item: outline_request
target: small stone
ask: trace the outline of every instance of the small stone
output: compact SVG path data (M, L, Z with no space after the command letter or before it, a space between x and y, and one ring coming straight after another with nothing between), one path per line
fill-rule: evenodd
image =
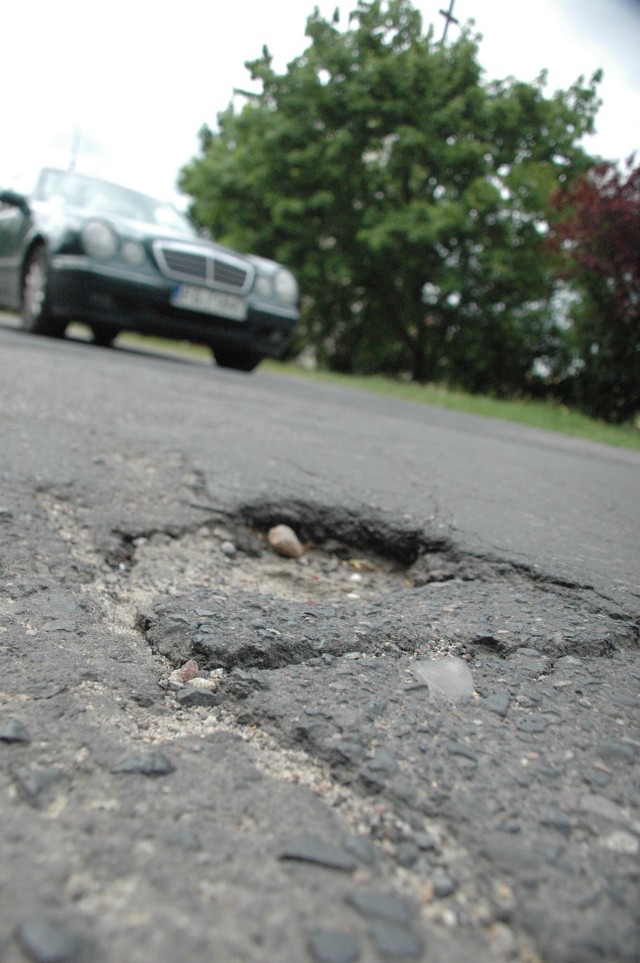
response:
M352 936L338 931L326 931L318 930L311 934L309 945L311 952L316 963L353 963L360 958L358 944Z
M385 773L391 775L398 771L398 764L392 753L388 749L381 748L376 751L372 757L367 762L367 768L372 771Z
M226 540L221 543L220 548L223 554L229 558L234 558L237 554L237 549L234 543L231 541Z
M566 655L555 660L554 665L554 669L565 668L575 668L584 666L584 662L580 659L571 655Z
M587 768L582 771L582 774L584 781L596 787L602 788L608 785L611 781L611 776L607 773L598 769L592 768Z
M203 690L212 691L217 691L220 683L221 675L214 675L212 674L208 677L199 676L192 679L189 684L191 686Z
M366 865L373 865L376 860L376 851L372 842L364 836L353 834L348 834L343 838L342 842L345 849Z
M573 829L573 825L570 819L558 809L557 811L551 811L544 815L540 820L540 825L546 828L554 829L566 837L570 836Z
M593 815L615 822L627 822L627 818L623 811L612 801L605 797L594 794L585 794L580 799L580 809L583 813L587 813Z
M259 537L252 531L244 529L240 529L235 534L234 539L234 543L239 551L250 557L256 558L261 556L263 551L263 545Z
M555 767L542 764L537 767L537 774L539 778L551 781L558 779L562 776L565 770L562 766Z
M150 751L137 754L133 754L125 757L110 770L115 774L123 774L136 773L151 776L160 776L169 774L175 771L175 767L171 761L162 753L155 751Z
M16 931L16 938L22 949L34 963L73 963L81 958L82 952L82 941L58 921L39 917L32 917L19 924Z
M503 718L506 717L511 700L509 693L505 691L495 691L486 698L484 703L487 709L495 713Z
M178 678L178 670L175 670L169 677L159 680L158 684L160 688L166 691L175 692L179 691L185 684Z
M202 848L202 844L196 832L190 827L177 830L168 836L168 840L169 844L176 846L182 849L193 851L200 851Z
M77 623L73 620L59 619L55 619L43 626L43 631L48 632L64 632L75 633L77 630Z
M285 557L294 558L299 558L304 554L304 549L297 536L293 530L287 525L277 525L269 530L267 537L268 543L274 550L278 554Z
M410 868L416 864L420 856L419 848L412 841L402 841L396 845L396 859L399 865L406 868Z
M541 714L532 713L528 715L522 716L516 720L516 726L520 731L531 734L536 734L544 732L548 726L548 722Z
M638 705L638 698L634 694L623 692L619 692L613 696L610 703L617 708L625 709L630 708L636 708Z
M406 901L400 897L392 894L388 895L384 894L355 891L347 895L346 901L363 915L367 917L380 919L400 924L406 924L410 922L411 915L409 907Z
M548 659L541 655L537 650L524 647L515 652L513 657L516 661L517 671L521 674L527 676L539 677L545 670L548 664Z
M180 680L186 683L198 676L199 668L198 664L194 659L190 659L181 666L179 670L177 670L177 674Z
M192 685L186 685L176 693L176 699L181 707L204 707L209 708L219 704L219 698L216 693L208 689Z
M14 771L14 777L23 795L29 803L35 803L42 792L50 785L63 777L64 771L58 768L53 767L41 769L22 769Z
M31 691L34 699L43 700L53 698L67 691L67 686L63 683L47 683L43 684L38 684L33 687Z
M304 834L295 838L280 855L280 860L290 860L308 862L339 870L350 871L356 869L357 864L354 858L344 850L326 842L318 837L308 834Z
M611 833L600 841L602 846L614 852L625 855L637 855L640 851L640 841L636 836L628 832L622 830L618 830Z
M350 738L343 739L336 743L332 748L332 752L336 762L341 764L345 763L358 764L363 760L366 750L364 745L355 739Z
M378 951L383 958L394 957L409 959L420 959L422 955L422 943L411 930L386 922L376 922L371 929L371 935Z
M459 756L465 758L474 763L478 762L477 754L469 747L462 743L451 741L447 746L447 754L454 756Z
M468 699L472 696L474 689L473 676L466 662L456 656L438 659L420 660L413 663L412 670L417 678L428 685L430 691L444 696L454 702L460 702Z
M633 763L635 756L635 749L633 746L618 740L603 740L598 745L598 752L602 759L609 761L612 760Z
M428 832L424 831L419 831L414 834L414 842L422 851L429 851L435 849L437 845L437 840L435 836Z
M522 831L522 827L521 823L514 819L506 819L497 826L498 831L511 834L517 834Z
M503 881L495 881L493 888L493 898L496 915L496 919L504 922L510 919L517 905L514 893L510 885Z
M457 887L455 881L441 867L437 867L434 872L432 878L432 883L435 897L441 899L446 898L452 895L455 891Z
M26 728L19 720L9 718L6 722L0 725L0 741L11 743L29 743L31 740L28 732Z
M382 773L374 771L364 767L359 774L359 778L368 791L379 792L385 789L386 782L386 776Z

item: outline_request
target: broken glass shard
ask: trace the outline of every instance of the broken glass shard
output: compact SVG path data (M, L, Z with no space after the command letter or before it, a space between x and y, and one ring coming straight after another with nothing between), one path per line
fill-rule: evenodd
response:
M474 686L472 674L466 662L456 656L438 659L420 660L413 663L412 669L416 678L428 685L430 691L444 696L454 702L463 701L470 698L474 690Z

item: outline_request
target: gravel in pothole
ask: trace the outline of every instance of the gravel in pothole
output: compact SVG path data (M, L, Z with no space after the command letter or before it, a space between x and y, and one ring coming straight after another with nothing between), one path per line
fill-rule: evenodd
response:
M267 547L265 538L253 532L243 532L241 536L218 526L212 530L204 528L176 539L161 535L136 540L135 565L131 573L134 580L141 584L154 584L169 593L187 590L194 585L208 586L225 591L257 592L263 595L312 601L320 599L339 598L357 601L372 599L411 584L400 564L336 544L336 550L310 547L300 559L281 558Z

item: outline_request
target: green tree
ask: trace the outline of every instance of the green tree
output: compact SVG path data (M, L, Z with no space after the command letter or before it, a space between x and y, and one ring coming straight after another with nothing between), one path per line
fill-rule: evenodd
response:
M597 104L595 85L578 81L569 91L546 97L544 74L532 85L514 80L485 83L477 57L477 38L468 27L451 45L437 44L408 0L360 0L344 31L315 12L307 21L308 48L281 73L274 71L269 51L246 66L263 89L238 112L232 105L219 116L218 131L201 131L201 153L182 170L181 187L194 198L193 215L223 240L284 261L297 272L304 293L302 338L315 346L320 362L341 370L409 372L418 381L445 379L471 389L507 393L520 388L553 334L547 307L553 281L543 254L548 196L572 172L586 169L590 161L576 143L591 127Z

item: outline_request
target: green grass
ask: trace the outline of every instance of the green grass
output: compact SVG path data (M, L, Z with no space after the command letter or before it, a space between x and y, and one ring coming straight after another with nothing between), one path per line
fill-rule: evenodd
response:
M640 430L633 426L616 426L592 419L581 413L558 404L526 400L501 400L487 396L469 394L435 385L420 385L398 381L388 377L347 375L323 371L309 371L292 362L285 363L268 360L262 363L260 370L267 371L286 377L293 377L342 386L351 389L376 393L414 403L435 406L508 421L615 446L640 450ZM123 334L118 341L170 353L182 353L208 361L212 357L208 349L183 342L175 342Z
M601 443L640 450L640 430L632 426L613 426L558 404L528 400L503 400L481 395L473 395L436 385L420 385L402 382L380 376L343 375L329 372L307 371L292 363L285 364L266 360L260 368L286 376L305 378L359 390L377 393L415 403L450 409L527 425Z

